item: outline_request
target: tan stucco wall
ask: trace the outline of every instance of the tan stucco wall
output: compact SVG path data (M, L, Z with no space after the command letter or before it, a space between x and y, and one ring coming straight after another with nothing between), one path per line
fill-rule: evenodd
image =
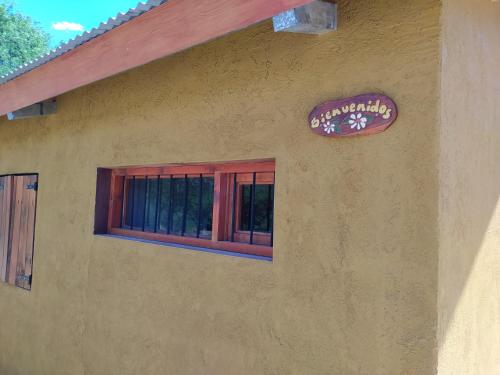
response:
M488 375L500 375L500 159L500 4L487 0L445 0L443 6L442 123L440 138L440 249L439 272L439 375L461 374Z
M325 375L338 374L435 374L436 366L438 231L437 156L439 72L439 29L440 3L435 0L340 0L340 30L321 37L273 33L269 22L65 95L58 98L58 115L49 118L14 122L0 121L0 173L36 171L40 174L33 289L31 293L0 284L0 371L1 375L27 374L118 375L157 374ZM271 158L277 162L275 257L272 263L92 236L96 167L107 166ZM383 91L398 103L400 114L397 124L381 135L336 141L315 135L307 127L307 113L320 101L374 91Z

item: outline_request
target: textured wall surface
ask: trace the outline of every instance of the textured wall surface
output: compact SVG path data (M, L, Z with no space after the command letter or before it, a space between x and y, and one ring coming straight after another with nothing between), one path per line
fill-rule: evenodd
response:
M439 375L496 375L500 373L500 143L500 4L487 0L446 0L443 5L443 45L441 153L440 160L440 229L439 296Z
M57 115L46 118L0 123L0 173L37 171L40 177L32 293L0 284L0 374L5 375L36 375L239 374L244 375L435 374L437 357L438 172L437 165L440 3L436 0L339 0L339 31L321 37L273 33L270 21L59 97ZM92 235L97 166L111 166L272 158L277 162L275 256L272 263L218 255ZM387 132L370 137L336 140L316 136L308 128L307 113L321 101L375 91L385 92L397 102L401 116Z

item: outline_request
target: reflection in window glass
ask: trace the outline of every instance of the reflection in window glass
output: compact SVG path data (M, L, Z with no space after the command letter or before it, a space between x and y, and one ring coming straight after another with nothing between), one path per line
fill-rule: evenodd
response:
M253 229L255 232L270 233L272 229L273 218L274 192L274 186L271 184L257 184L255 188L254 219L254 225ZM252 195L253 185L245 184L246 185L241 185L239 218L241 231L251 231L252 215Z
M135 230L165 233L182 236L206 238L211 238L213 209L214 181L213 176L194 177L190 176L178 177L162 177L130 178L126 180L125 226L130 227Z

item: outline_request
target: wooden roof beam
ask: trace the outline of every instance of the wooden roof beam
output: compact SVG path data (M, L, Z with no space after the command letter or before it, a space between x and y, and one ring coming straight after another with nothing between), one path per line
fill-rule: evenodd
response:
M226 34L252 25L289 9L299 7L311 2L311 0L169 0L169 1L94 39L0 86L0 116L57 96L64 93L189 48Z

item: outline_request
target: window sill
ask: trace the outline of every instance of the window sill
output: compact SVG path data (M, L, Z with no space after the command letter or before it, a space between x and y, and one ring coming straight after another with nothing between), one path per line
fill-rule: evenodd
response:
M172 242L156 241L157 240L144 239L117 234L94 234L99 237L109 238L113 238L131 241L135 242L152 244L167 247L171 247L193 251L197 251L228 256L249 259L272 262L273 258L266 256L255 255L224 250L219 250L206 247L196 246L189 245Z
M223 241L217 241L185 236L181 236L170 234L156 232L139 231L122 228L110 228L108 234L162 242L179 244L230 252L241 253L272 258L272 247L254 244L251 245L247 243Z

